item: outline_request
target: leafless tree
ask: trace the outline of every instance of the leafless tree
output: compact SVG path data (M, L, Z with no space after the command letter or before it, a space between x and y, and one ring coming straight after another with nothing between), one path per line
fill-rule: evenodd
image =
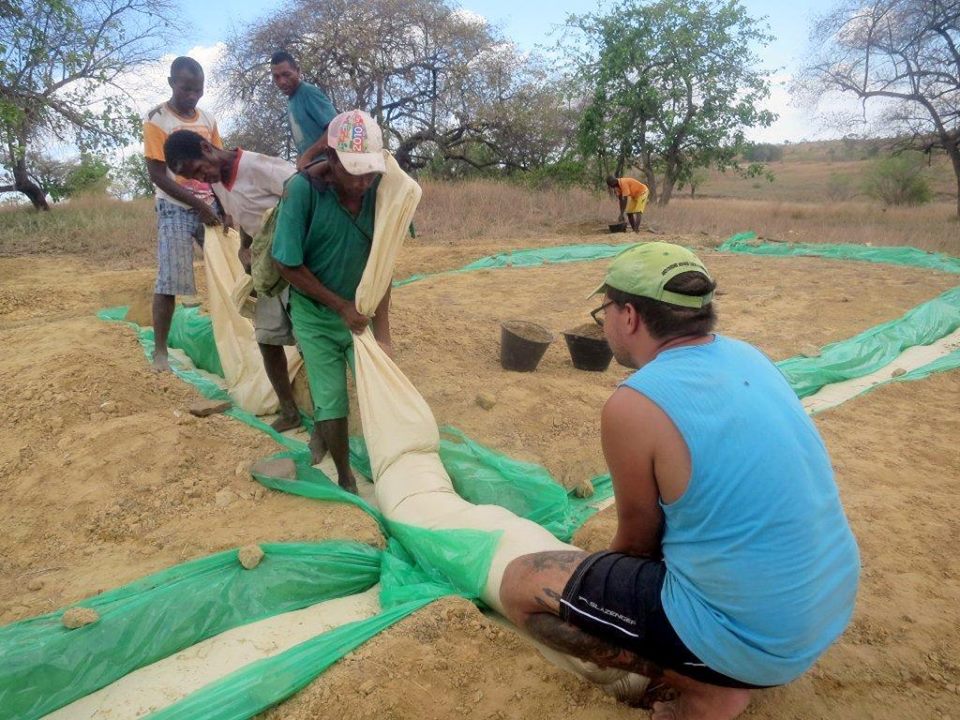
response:
M825 89L851 94L865 103L885 104L886 133L903 133L912 145L928 153L942 149L950 159L958 182L957 211L960 217L960 0L877 0L870 4L857 0L845 0L814 24L811 39L815 52L801 79L804 87L820 96Z
M520 53L483 19L456 9L445 0L289 0L281 9L239 31L228 45L230 49L219 70L228 89L226 101L246 107L238 123L237 135L276 155L288 148L277 139L276 100L280 93L271 86L268 57L280 48L298 57L305 78L324 90L338 109L365 108L379 121L400 165L410 170L424 167L438 156L476 167L525 168L558 148L571 133L557 133L554 148L543 149L545 134L559 114L556 94L550 100L550 74Z

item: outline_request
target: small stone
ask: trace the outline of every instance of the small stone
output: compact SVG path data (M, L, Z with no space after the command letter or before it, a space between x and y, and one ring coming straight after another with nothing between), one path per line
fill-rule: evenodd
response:
M222 401L205 399L193 402L189 408L189 412L196 417L206 417L213 414L224 412L232 407L232 403L228 401Z
M806 357L811 358L819 357L821 354L821 348L815 344L809 343L801 347L800 354Z
M243 461L238 463L235 469L235 475L239 477L240 476L245 476L248 472L247 467L247 463Z
M297 476L296 471L296 466L293 460L289 458L268 458L270 459L261 460L251 465L248 472L252 475L258 475L278 479L295 480Z
M185 308L189 308L198 307L202 304L199 298L195 296L186 296L181 299L181 305Z
M119 411L119 407L115 401L106 401L99 406L99 409L103 412L107 414L117 414Z
M237 494L232 490L228 488L223 488L216 493L215 498L215 506L223 508L227 507L238 499Z
M485 410L491 410L496 403L496 398L492 394L485 392L480 392L476 397L475 401L478 406Z
M91 608L75 607L65 611L61 619L64 626L69 629L75 629L97 622L100 618L99 614Z
M187 489L185 493L187 497L194 498L198 498L201 494L201 488L194 486Z
M44 583L42 579L38 578L32 578L26 583L26 587L28 591L35 592L40 590L44 587Z
M903 368L897 368L892 371L891 376L892 377L899 377L905 375L907 371Z
M577 484L573 489L574 495L579 498L585 498L592 497L595 491L594 487L590 479L586 479Z
M254 544L241 547L238 552L238 558L242 566L247 570L251 570L257 567L260 563L264 556L264 552L259 545Z
M265 487L259 486L253 491L253 497L255 501L261 500L265 495Z
M359 685L357 689L361 695L366 696L373 692L377 685L376 681L371 679L364 682Z

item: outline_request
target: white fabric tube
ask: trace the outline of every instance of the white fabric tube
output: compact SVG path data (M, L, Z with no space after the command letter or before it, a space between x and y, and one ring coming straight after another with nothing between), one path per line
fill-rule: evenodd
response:
M224 372L228 392L236 405L253 414L262 415L276 412L279 402L266 374L256 340L252 322L240 314L233 297L236 287L248 279L237 256L241 241L236 231L207 226L205 230L204 253L209 307L216 345ZM289 346L285 349L291 381L300 369L302 361L296 347Z
M429 529L474 529L502 532L481 596L485 603L502 613L499 593L504 570L513 559L532 552L574 549L531 521L525 520L498 506L476 506L458 497L438 456L439 434L436 422L428 404L395 363L382 351L369 328L354 337L355 362L359 407L379 508L388 519ZM375 234L371 254L355 298L358 311L369 316L378 305L391 281L394 263L420 196L416 183L401 170L390 155L386 155L387 170L380 183L377 198ZM591 664L552 652L543 653L560 666L589 678L621 697L626 686L641 692L646 684L641 676L617 670L601 670Z

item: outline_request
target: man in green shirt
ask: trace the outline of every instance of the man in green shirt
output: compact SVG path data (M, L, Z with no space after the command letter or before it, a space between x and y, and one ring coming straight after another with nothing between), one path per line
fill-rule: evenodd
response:
M324 152L326 139L326 130L336 111L332 103L325 93L312 84L302 81L300 67L294 58L287 51L277 51L271 57L271 73L274 83L288 98L288 107L289 119L294 142L298 150L297 170L301 170Z
M299 173L288 182L278 211L272 254L284 278L291 284L290 309L295 335L299 341L313 398L315 427L310 445L315 465L329 449L336 466L341 487L356 493L355 479L349 465L347 423L349 408L346 379L346 364L353 366L353 333L361 333L370 323L375 337L388 354L392 354L389 323L389 290L371 319L357 312L354 300L372 245L377 186L384 169L381 131L370 115L357 109L335 116L327 130L327 160L312 167L309 178Z

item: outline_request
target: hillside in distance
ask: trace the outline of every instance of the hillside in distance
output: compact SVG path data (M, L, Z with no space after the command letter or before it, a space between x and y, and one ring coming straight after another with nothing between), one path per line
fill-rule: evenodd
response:
M838 140L791 143L782 145L782 158L766 164L773 177L772 182L763 177L744 178L731 171L724 172L710 171L707 178L697 190L697 197L707 197L818 203L868 199L863 192L863 184L872 164L879 159L890 155L895 141L879 139L844 139ZM949 159L941 152L928 157L928 165L924 173L934 193L934 201L955 201L957 190L956 180ZM688 187L680 195L689 195Z

